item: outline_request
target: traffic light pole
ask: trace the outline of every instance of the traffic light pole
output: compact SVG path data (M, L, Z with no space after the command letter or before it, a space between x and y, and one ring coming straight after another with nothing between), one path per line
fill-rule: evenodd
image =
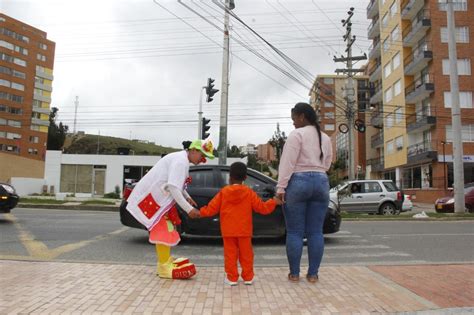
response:
M202 131L202 113L203 115L202 108L202 94L203 90L207 87L202 87L200 93L199 103L198 120L198 135L197 139L201 139Z
M225 10L224 21L224 32L223 59L221 97L220 125L219 144L218 148L219 150L219 165L226 165L227 161L227 132L228 110L228 100L229 58L229 14L227 10ZM225 5L228 10L229 8L230 0L225 0Z

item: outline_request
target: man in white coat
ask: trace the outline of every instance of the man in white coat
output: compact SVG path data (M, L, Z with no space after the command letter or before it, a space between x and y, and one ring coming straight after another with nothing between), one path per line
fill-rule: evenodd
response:
M189 163L196 165L203 162L208 158L213 159L213 145L211 141L195 140L190 145L188 149L170 154L159 160L156 164L137 184L127 200L127 210L142 224L150 231L149 242L156 244L157 262L157 274L160 278L177 279L187 279L196 274L195 266L186 258L174 259L171 255L171 247L177 245L181 239L174 226L181 223L175 206L176 202L192 218L199 218L199 210L195 209L196 204L186 191L186 186L189 181Z

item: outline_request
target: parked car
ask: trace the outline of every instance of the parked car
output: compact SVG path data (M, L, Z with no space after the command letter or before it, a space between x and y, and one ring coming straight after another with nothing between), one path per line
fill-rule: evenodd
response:
M0 183L0 212L3 213L9 213L17 204L19 200L19 197L16 192L13 186L10 185L5 183Z
M435 211L439 213L454 213L454 191L448 196L438 198L435 202ZM474 185L470 184L466 184L464 188L465 200L465 212L474 212Z
M330 190L330 197L331 201L339 205L341 211L364 213L370 213L386 215L392 215L399 214L402 210L402 206L404 195L397 187L393 181L389 180L356 180L346 182L335 187Z
M224 185L228 184L230 167L217 165L190 166L190 174L192 181L188 186L187 190L190 195L197 203L199 207L206 206ZM182 223L179 229L180 233L196 235L213 236L220 236L220 230L219 215L207 218L190 219L184 211L178 207L178 210ZM280 206L279 206L269 215L261 215L257 213L253 214L254 236L284 236L286 233L284 217ZM249 169L247 174L247 178L245 184L252 188L264 201L274 196L277 182L273 179L255 170ZM339 231L341 220L341 216L336 204L331 201L325 219L323 232L327 234ZM120 208L120 217L122 224L130 227L147 229L142 225L125 209L126 201L135 183L126 186L124 193L124 199Z
M412 211L413 207L413 204L411 200L411 196L409 195L404 195L404 201L403 199L402 210L400 211L404 212L408 211Z

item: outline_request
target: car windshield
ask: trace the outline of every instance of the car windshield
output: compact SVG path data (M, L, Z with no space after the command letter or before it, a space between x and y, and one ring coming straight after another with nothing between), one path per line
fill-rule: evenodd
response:
M347 183L348 182L344 182L330 189L330 191L338 191L344 188L345 185L346 187Z

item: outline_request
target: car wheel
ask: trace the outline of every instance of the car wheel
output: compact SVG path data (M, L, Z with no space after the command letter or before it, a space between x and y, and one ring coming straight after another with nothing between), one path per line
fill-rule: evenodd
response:
M380 208L379 209L379 214L382 215L394 215L399 214L399 210L398 212L395 207L392 203L387 202L383 204L382 204Z

